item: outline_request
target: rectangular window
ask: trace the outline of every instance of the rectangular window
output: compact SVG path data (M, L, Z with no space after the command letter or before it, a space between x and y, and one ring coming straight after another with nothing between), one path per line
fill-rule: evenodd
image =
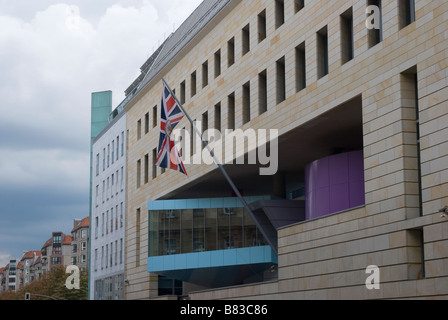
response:
M118 162L119 158L119 148L120 144L119 146L120 141L120 137L118 135L117 137L116 152L116 159Z
M120 264L124 263L123 262L123 239L120 239Z
M121 202L120 207L120 228L122 228L124 223L123 219L124 215L123 208L124 210L124 204L125 203Z
M103 172L105 171L106 167L106 150L107 149L103 148Z
M195 96L197 91L196 88L196 71L192 73L190 79L191 77L191 97L194 97Z
M142 135L141 136L142 131L141 133L142 127L142 121L140 120L138 120L137 125L137 140L140 140Z
M258 16L258 43L262 42L265 38L266 39L267 32L266 25L266 10L265 8Z
M124 185L124 167L121 167L121 181L120 185L121 187L121 191L123 191Z
M150 129L149 124L149 119L150 117L149 112L145 114L145 134L148 134Z
M228 129L235 130L236 125L235 122L235 94L233 93L228 96Z
M157 149L153 149L152 154L152 179L156 179L157 177L157 168L156 164L157 160Z
M400 25L400 29L401 29L411 24L415 21L415 0L399 0L399 9Z
M259 96L258 103L259 101L259 113L260 115L266 112L267 110L267 70L262 71L258 76Z
M110 145L108 145L107 150L107 166L109 169L110 163Z
M296 67L296 92L298 92L306 88L306 59L305 42L303 42L303 43L296 47L295 53Z
M281 103L282 102L286 99L286 76L285 61L285 57L283 57L276 62L276 76L277 100L277 104Z
M373 20L373 24L377 27L371 28L373 29L368 29L368 44L369 48L371 48L376 45L380 43L383 39L382 28L382 0L368 0L367 3L368 6L374 6L379 9L379 21Z
M215 111L214 118L214 129L220 131L221 131L221 103L219 103L215 105L214 110Z
M295 13L297 13L302 10L305 6L305 0L295 0L294 3L294 7Z
M235 62L235 42L233 37L232 39L228 41L227 45L228 57L228 67L232 66Z
M207 61L202 64L202 88L205 88L208 84L208 61Z
M102 201L104 204L105 200L105 189L106 191L105 184L105 180L103 180L102 196Z
M111 157L111 163L114 164L115 158L115 140L112 141Z
M243 121L243 125L251 121L251 114L250 95L250 82L247 82L247 83L243 85L242 91L243 91L242 105Z
M285 23L285 7L284 0L276 0L275 3L275 27L278 28Z
M144 182L146 185L149 181L149 154L147 154L145 155L144 166Z
M328 30L326 25L325 27L320 30L317 34L317 52L318 74L318 79L319 79L327 75L329 71L329 65L328 42Z
M96 156L96 176L100 175L99 174L99 168L100 156L98 153Z
M122 132L121 135L121 155L123 158L124 154L124 132Z
M205 112L202 116L202 133L203 133L208 130L208 112Z
M184 104L186 101L186 86L185 81L183 81L180 86L180 100L181 104Z
M156 128L158 124L158 109L157 105L153 107L153 128Z
M417 68L414 67L402 73L400 78L402 111L403 113L402 117L403 121L402 127L407 129L402 133L405 135L406 141L405 147L406 153L405 170L410 173L413 172L414 179L409 178L408 183L409 185L413 184L416 191L412 195L408 195L407 199L413 199L413 203L418 204L418 208L420 216L423 216L422 202L422 182L421 151L420 120L419 95L418 86Z
M108 176L107 181L107 188L106 195L106 199L109 200L110 190L110 179Z
M242 30L242 54L243 56L249 52L250 50L250 26L248 23Z
M112 199L114 195L114 190L115 176L116 175L112 174L111 179L111 195Z
M137 179L136 183L137 189L141 187L141 160L138 160L137 163L137 171L136 176L137 174L136 181Z
M350 61L354 58L354 51L353 16L353 9L351 8L345 12L340 16L341 30L341 51L342 65Z
M96 217L95 220L95 239L98 239L99 227L99 217Z
M219 50L215 53L214 58L214 74L215 78L216 78L221 75L221 50Z

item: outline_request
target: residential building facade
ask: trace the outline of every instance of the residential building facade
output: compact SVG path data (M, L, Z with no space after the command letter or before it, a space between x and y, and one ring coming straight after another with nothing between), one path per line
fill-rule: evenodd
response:
M70 265L72 260L72 237L61 232L53 232L51 238L46 241L42 247L41 251L41 255L42 273L50 272L56 267L65 267Z
M83 219L75 219L73 228L71 232L72 238L72 252L71 265L77 265L80 271L84 271L88 269L89 247L89 217L87 217Z
M124 300L125 264L125 228L126 206L126 182L127 176L126 169L126 113L120 113L96 136L93 142L93 148L92 195L90 248L89 289L89 300Z

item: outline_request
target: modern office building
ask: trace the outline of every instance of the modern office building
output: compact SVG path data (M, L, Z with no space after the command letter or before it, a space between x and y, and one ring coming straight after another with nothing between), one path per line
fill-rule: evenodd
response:
M194 299L345 299L446 298L448 294L447 248L448 240L448 120L448 58L448 4L441 0L342 0L338 1L262 0L205 0L142 67L142 74L126 92L128 97L121 106L125 113L127 146L126 255L126 299L153 299L167 296ZM224 168L248 204L244 206L216 165L184 163L189 176L156 167L160 128L162 77L166 80L202 133L211 128L225 134L210 141L215 150L226 150ZM186 118L177 125L182 131L180 153L185 160L203 151L191 125ZM102 234L113 206L108 205L99 210L96 232ZM96 182L98 206L102 205L104 188L115 169ZM104 149L115 138L113 134L94 154L104 160ZM232 139L237 128L246 133L248 142ZM266 176L259 171L270 165L276 170ZM97 248L97 258L110 255ZM107 239L101 246L104 251L112 242ZM261 133L271 131L269 140Z
M113 117L101 132L97 134L93 141L92 152L93 157L92 186L92 203L90 224L91 228L90 242L89 299L94 300L124 300L125 262L125 227L126 203L126 114L122 112Z

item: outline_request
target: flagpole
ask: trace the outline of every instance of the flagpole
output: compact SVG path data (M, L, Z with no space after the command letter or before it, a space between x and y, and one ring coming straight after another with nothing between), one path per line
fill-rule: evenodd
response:
M230 185L234 192L242 203L244 207L248 212L258 228L270 245L277 256L278 254L278 249L270 240L264 229L261 226L259 222L242 195L224 168L221 162L216 157L213 151L209 146L209 142L205 140L202 134L196 126L193 121L170 87L164 78L162 76L162 80L168 89L178 105L189 121L197 134L201 139L202 142L207 149L224 176Z

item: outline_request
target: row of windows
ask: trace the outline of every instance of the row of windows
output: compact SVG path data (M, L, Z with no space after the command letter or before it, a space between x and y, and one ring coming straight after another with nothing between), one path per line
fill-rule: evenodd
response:
M119 158L124 156L124 132L121 132L121 139L118 135L115 140L113 140L111 144L108 144L107 149L103 147L102 164L102 170L103 172L112 165L114 164L114 162L119 160ZM100 156L99 152L96 156L96 163L95 168L96 176L98 176L100 172Z
M102 181L102 190L101 200L103 204L108 201L114 197L114 194L118 195L119 193L124 191L124 167L121 167L120 171L118 170L105 180ZM95 204L97 208L99 206L100 196L99 198L100 187L101 186L97 185L95 191Z
M116 241L101 247L101 251L100 266L101 270L107 269L108 267L112 268L114 264L116 267L118 264L123 265L123 239L120 239L120 241L116 240ZM96 273L98 270L98 249L95 249L94 258L94 269Z
M355 57L354 44L353 7L340 15L341 45L341 63L345 64ZM328 75L329 71L328 25L316 32L317 56L317 75L318 79ZM295 89L297 93L307 87L306 54L306 43L304 42L295 48ZM279 104L286 100L286 55L275 62L275 77L276 103ZM258 116L268 111L268 74L267 69L258 74ZM415 21L415 0L399 0L400 27L402 28ZM253 84L249 81L242 86L242 124L244 125L252 120L251 91ZM144 160L137 160L137 189L142 186L142 173L143 171L143 184L149 183L150 173L149 153ZM227 129L236 129L236 118L235 91L227 96ZM382 21L382 16L379 22L379 29L368 30L368 44L370 48L381 42L383 38ZM285 11L284 0L275 0L275 27L279 27L285 23ZM258 16L257 24L258 30L258 43L267 38L266 29L266 8ZM242 29L242 38L243 56L250 51L250 23ZM222 110L221 101L214 106L214 117L213 121L214 129L221 131L223 124L221 120ZM235 63L235 37L228 41L228 68ZM214 54L215 66L215 78L221 74L221 49ZM190 96L194 97L197 92L197 83L196 70L190 76ZM202 64L202 89L209 84L208 77L208 60ZM191 124L190 133L190 155L193 156L196 152L195 133ZM152 179L157 178L157 169L156 165L157 149L153 149L152 154ZM202 132L206 131L211 124L208 110L202 116ZM181 83L180 102L185 104L186 98L186 89L185 80ZM373 5L379 8L381 17L382 13L382 0L367 0L367 6ZM294 1L296 13L304 8L304 1ZM157 127L157 105L153 110L153 128ZM145 117L145 133L149 133L149 112ZM141 140L141 119L137 125L137 138Z
M113 207L109 210L106 211L106 213L102 213L101 218L101 236L103 237L109 233L113 233L114 229L117 230L123 228L124 224L124 204L122 201L119 207L117 204L115 207L115 212ZM98 239L99 235L99 217L95 217L95 239Z

